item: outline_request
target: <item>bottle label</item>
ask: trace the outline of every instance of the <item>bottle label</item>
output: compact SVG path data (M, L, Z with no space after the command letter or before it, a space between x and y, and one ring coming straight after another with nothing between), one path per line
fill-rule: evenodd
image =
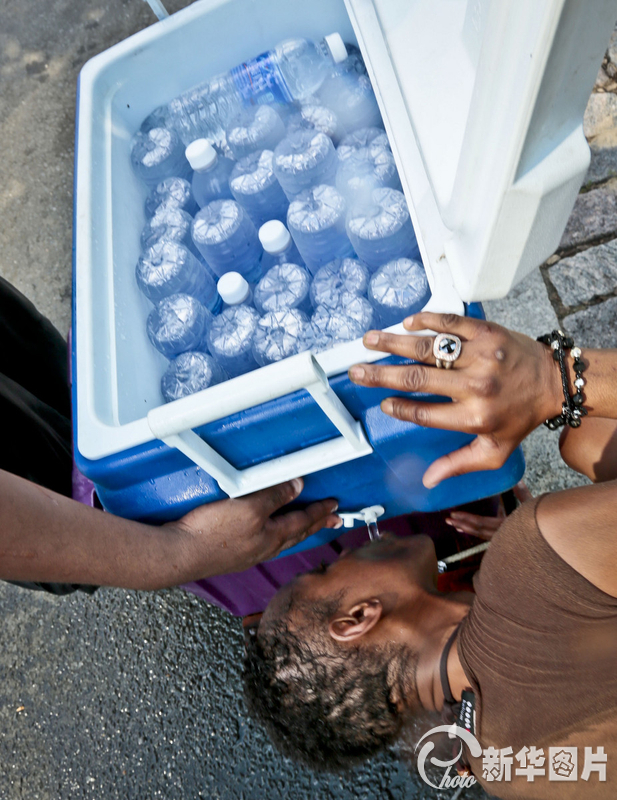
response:
M293 100L279 67L272 53L266 52L232 69L231 76L246 105L277 103L289 103Z

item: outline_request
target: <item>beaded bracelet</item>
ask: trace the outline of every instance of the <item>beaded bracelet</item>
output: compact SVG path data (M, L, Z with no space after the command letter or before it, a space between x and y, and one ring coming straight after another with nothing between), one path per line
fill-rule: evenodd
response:
M554 360L558 361L560 368L564 398L561 414L546 420L544 424L551 430L555 430L565 425L575 428L580 426L582 419L588 412L583 406L583 397L582 390L585 384L585 379L581 376L587 366L580 360L581 352L580 348L574 346L573 338L565 335L561 330L553 330L551 334L546 334L537 338L539 342L551 347ZM569 392L568 378L565 361L565 349L569 349L573 360L573 367L575 374L574 385L576 389L575 393L572 397Z

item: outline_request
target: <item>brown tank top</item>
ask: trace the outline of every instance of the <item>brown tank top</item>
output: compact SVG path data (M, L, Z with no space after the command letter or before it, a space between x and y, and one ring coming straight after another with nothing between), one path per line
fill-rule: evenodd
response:
M488 781L483 775L483 758L469 758L474 774L489 794L505 799L512 798L617 798L617 599L607 595L570 567L548 544L537 526L536 511L540 498L525 504L506 520L494 538L475 581L476 599L462 626L458 646L461 663L476 695L476 736L483 748L512 748L514 757L524 747L544 748L546 774L528 782L527 777L514 774L522 766L514 758L511 781ZM577 781L549 781L550 747L554 758L562 748L578 748ZM592 771L588 781L582 780L586 747L595 750L601 746L607 754L606 783L599 783L597 773ZM559 774L571 773L573 754L566 749L555 763ZM580 535L585 537L584 514L571 523L580 527Z

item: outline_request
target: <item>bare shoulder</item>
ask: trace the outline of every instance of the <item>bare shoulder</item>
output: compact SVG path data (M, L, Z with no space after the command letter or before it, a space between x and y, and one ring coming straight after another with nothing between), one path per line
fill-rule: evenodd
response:
M537 507L536 517L541 534L548 543L563 560L599 589L612 597L617 597L617 480L604 483L581 487L551 494L542 498Z

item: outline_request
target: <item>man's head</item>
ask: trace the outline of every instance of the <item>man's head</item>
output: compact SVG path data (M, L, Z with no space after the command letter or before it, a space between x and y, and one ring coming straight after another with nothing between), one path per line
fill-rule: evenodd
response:
M280 590L267 608L256 631L248 637L244 679L246 695L250 711L264 722L280 750L319 769L339 769L352 765L396 741L407 718L420 708L416 682L416 671L423 635L416 622L424 600L434 592L437 569L434 547L428 537L418 536L404 540L388 537L342 556L336 563L301 576Z

